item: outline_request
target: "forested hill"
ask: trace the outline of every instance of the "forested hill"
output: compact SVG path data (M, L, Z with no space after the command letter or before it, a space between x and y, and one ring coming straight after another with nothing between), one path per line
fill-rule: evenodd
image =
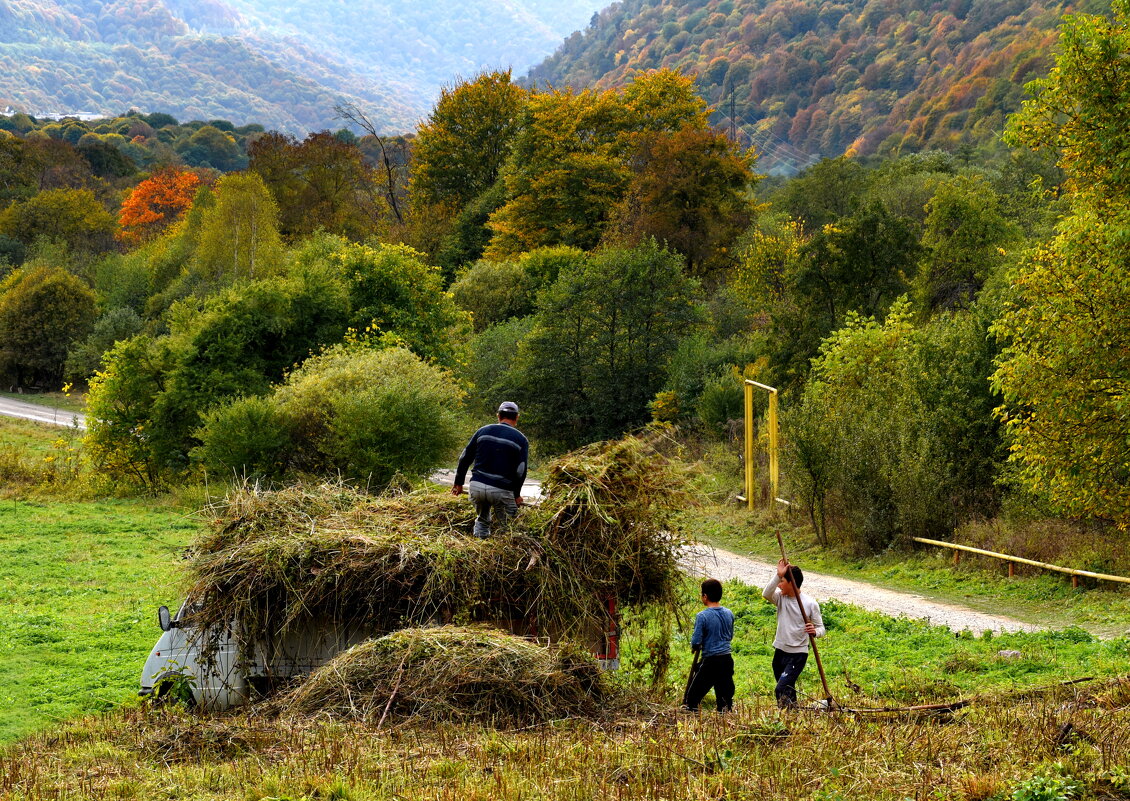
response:
M1061 16L1069 11L1109 12L1110 0L1071 2L1015 0L622 0L601 13L585 31L573 34L554 55L529 73L532 80L557 86L622 86L635 71L667 66L697 75L700 91L717 110L713 121L728 127L732 100L735 122L744 139L763 150L762 169L791 171L820 158L843 154L904 153L926 148L953 148L992 142L1001 132L1006 116L1019 106L1025 81L1047 74Z
M408 131L431 108L441 86L485 67L513 67L521 72L550 52L569 32L581 27L606 0L468 0L457 5L433 0L111 0L0 0L0 109L7 105L37 115L84 112L114 116L132 107L149 112L166 112L183 119L228 118L236 123L255 122L296 134L340 126L332 108L341 101L356 102L386 131Z

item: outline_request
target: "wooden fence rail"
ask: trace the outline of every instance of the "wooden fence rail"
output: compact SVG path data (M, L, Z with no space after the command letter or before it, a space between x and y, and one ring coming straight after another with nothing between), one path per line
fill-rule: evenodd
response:
M999 559L1008 562L1009 576L1013 577L1013 565L1017 563L1038 567L1047 570L1064 573L1072 576L1073 586L1077 587L1079 576L1108 581L1130 584L1130 578L1074 569L1019 557L948 542L916 537L911 537L911 541L954 550L954 563L958 564L961 552L968 552Z

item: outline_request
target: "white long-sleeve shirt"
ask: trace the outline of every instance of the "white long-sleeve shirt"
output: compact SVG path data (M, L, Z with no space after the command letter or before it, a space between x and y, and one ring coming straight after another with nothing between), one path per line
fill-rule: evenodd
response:
M795 598L783 595L779 588L780 579L775 573L763 591L763 597L777 607L777 627L773 647L788 653L806 653L809 647L809 637L805 630L805 623ZM810 621L815 625L817 638L825 635L825 630L818 602L800 591L799 596Z

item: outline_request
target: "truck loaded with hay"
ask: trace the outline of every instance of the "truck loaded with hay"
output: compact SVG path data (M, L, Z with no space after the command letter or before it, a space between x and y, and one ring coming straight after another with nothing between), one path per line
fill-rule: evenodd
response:
M486 677L523 673L522 681L507 681L505 696L518 694L536 709L545 691L576 685L587 698L599 693L599 661L614 667L621 605L656 604L673 609L679 575L678 554L685 541L672 524L672 514L686 498L675 462L664 455L672 445L660 430L650 430L618 441L588 446L554 461L544 484L545 498L488 539L473 537L474 506L435 489L367 494L341 485L297 486L266 492L243 487L211 510L213 522L191 552L186 600L175 617L161 609L162 636L143 669L142 695L180 690L200 704L218 709L287 687L297 707L349 708L363 714L409 706L417 713L439 701L410 700L410 684L453 668L465 696L512 709L517 701L505 701L486 685ZM443 704L454 703L450 682Z

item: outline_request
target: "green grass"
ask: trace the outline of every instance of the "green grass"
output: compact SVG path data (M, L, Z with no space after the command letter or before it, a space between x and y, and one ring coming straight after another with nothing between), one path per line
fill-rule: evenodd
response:
M1008 616L1027 622L1059 629L1076 625L1100 636L1118 636L1130 633L1130 585L1084 580L1079 589L1073 588L1069 576L1031 568L1009 580L1004 562L987 558L967 558L955 569L950 550L924 547L918 551L894 550L864 558L848 556L818 545L808 528L780 523L789 558L803 568L870 583L893 590L909 591L934 599L958 604L983 612ZM687 527L694 535L713 546L775 562L781 554L770 523L765 518L731 506L709 505L687 513Z
M1059 631L972 636L909 618L892 618L831 600L821 605L827 634L817 642L832 695L844 705L867 708L954 700L985 692L1004 693L1085 677L1108 677L1130 674L1130 638L1101 640L1078 628ZM739 697L772 698L772 643L776 627L775 608L761 598L761 589L727 581L723 603L735 613L734 656ZM689 667L689 631L673 636L674 657L669 684L673 693L681 684ZM798 685L802 695L814 701L824 696L815 662L811 657ZM642 673L643 649L631 641L626 646L627 675ZM688 604L685 611L688 620L701 606ZM686 596L692 599L698 588L688 582Z
M0 643L0 742L9 741L58 721L128 702L135 694L142 664L159 632L155 620L156 606L180 600L176 577L180 554L199 524L177 512L137 501L79 503L0 501Z
M45 456L56 455L63 449L77 446L81 440L81 433L67 427L52 425L24 419L0 416L0 448L7 447L19 451L22 455L41 458Z
M775 616L757 588L727 582L723 602L735 612L738 709L730 716L681 717L673 712L690 661L686 629L672 633L673 661L655 706L621 710L596 721L566 721L530 730L499 731L479 726L391 723L378 732L373 724L281 717L266 708L211 717L143 706L134 698L142 661L156 638L155 607L179 599L176 577L180 552L199 525L160 502L0 503L0 707L0 798L355 799L635 798L928 799L936 801L1005 798L1034 776L1070 775L1081 784L1080 798L1130 797L1130 770L1124 746L1130 739L1130 685L1104 682L1056 689L1046 698L1034 690L1071 678L1125 676L1130 658L1130 640L1098 640L1081 631L972 637L907 619L895 620L834 602L823 605L828 634L819 644L833 695L843 705L871 708L978 696L979 702L943 721L903 718L877 720L845 714L778 713L772 703L770 663ZM659 630L651 614L628 612L620 683L641 687ZM812 660L798 687L806 701L823 696ZM1067 722L1086 736L1065 747L1056 739ZM684 621L698 610L695 586L686 582Z

